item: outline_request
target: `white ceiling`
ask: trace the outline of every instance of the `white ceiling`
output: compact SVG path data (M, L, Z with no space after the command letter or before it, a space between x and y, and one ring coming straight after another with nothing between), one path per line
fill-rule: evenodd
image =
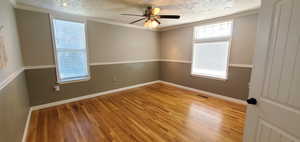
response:
M78 15L91 17L114 22L123 23L128 23L135 20L139 19L139 17L123 16L120 15L121 13L126 14L142 14L146 6L150 6L157 7L161 8L161 14L178 14L182 17L178 20L169 20L161 19L162 25L161 23L160 27L164 27L186 23L204 20L232 14L260 7L260 0L17 0L17 5L27 6L62 12ZM67 2L67 6L63 6L63 2ZM140 22L135 25L144 25Z

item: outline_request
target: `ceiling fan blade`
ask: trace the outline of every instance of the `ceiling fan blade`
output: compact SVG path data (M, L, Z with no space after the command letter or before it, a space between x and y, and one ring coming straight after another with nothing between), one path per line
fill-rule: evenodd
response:
M122 14L120 15L131 16L135 16L144 17L144 15L131 14Z
M133 24L143 20L147 18L143 18L138 20L137 20L130 23L131 24Z
M162 24L161 23L158 19L154 18L154 19L158 24Z
M179 19L180 17L180 15L159 15L160 18L171 19Z

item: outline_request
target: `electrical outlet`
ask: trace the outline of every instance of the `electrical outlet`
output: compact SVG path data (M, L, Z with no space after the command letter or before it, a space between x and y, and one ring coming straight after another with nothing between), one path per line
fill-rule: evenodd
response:
M55 92L56 91L60 91L60 86L56 85L54 87Z

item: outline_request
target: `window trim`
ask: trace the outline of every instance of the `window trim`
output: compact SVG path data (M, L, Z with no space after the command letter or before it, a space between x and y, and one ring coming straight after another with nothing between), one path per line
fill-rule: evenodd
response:
M70 18L59 16L49 15L50 18L51 34L53 48L53 52L55 64L56 70L56 79L58 84L62 84L73 83L78 82L87 81L91 79L90 71L89 58L88 41L87 27L87 23L86 20L80 19ZM63 80L60 78L59 71L58 61L56 44L55 37L54 28L54 24L53 22L55 19L67 21L75 22L84 24L85 34L85 45L86 57L87 71L88 75L87 76L72 78L74 79L69 79Z
M234 20L232 19L228 20L225 20L209 23L204 24L200 25L194 26L193 30L193 34L192 51L192 57L191 72L190 70L191 76L206 78L209 79L213 79L217 80L224 81L228 80L228 74L230 63L230 57L231 51L232 41L234 26ZM221 42L223 41L228 41L229 43L228 50L227 63L226 70L226 74L225 78L223 78L211 75L203 74L197 74L193 73L194 59L195 54L194 53L195 47L194 49L194 44L200 43L217 42ZM208 38L196 40L195 35L195 27L199 26L203 26L213 24L223 23L221 22L232 22L231 29L230 33L231 32L230 36L211 38Z

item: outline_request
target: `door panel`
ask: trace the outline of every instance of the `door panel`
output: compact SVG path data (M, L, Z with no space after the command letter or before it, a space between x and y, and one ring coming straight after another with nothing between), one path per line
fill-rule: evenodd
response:
M259 118L258 120L259 122L261 118L262 119L267 122L273 124L282 129L282 131L286 131L285 132L295 136L299 135L300 129L299 124L300 126L300 114L299 110L294 109L281 104L276 103L273 101L272 101L265 99L261 99L260 102L259 107L259 112L256 112L259 114Z
M259 26L257 34L257 44L254 62L254 68L252 74L250 90L250 97L256 98L259 103L255 106L249 106L247 112L247 119L244 140L248 142L277 142L299 142L300 132L300 0L262 0L262 6L259 17Z
M256 141L259 142L297 142L300 141L296 138L282 131L278 128L274 126L273 125L268 123L263 120L260 120L259 123L259 125L257 133Z
M288 33L285 31L288 31L291 17L291 13L292 1L288 0L282 0L275 5L273 20L273 27L271 31L272 33L270 41L270 45L268 61L268 70L264 93L263 93L265 97L278 101L279 101L280 96L277 89L275 88L279 88L280 82L280 74L282 73L283 59L285 56L285 52L286 48L285 44L286 44L288 37L287 39Z

